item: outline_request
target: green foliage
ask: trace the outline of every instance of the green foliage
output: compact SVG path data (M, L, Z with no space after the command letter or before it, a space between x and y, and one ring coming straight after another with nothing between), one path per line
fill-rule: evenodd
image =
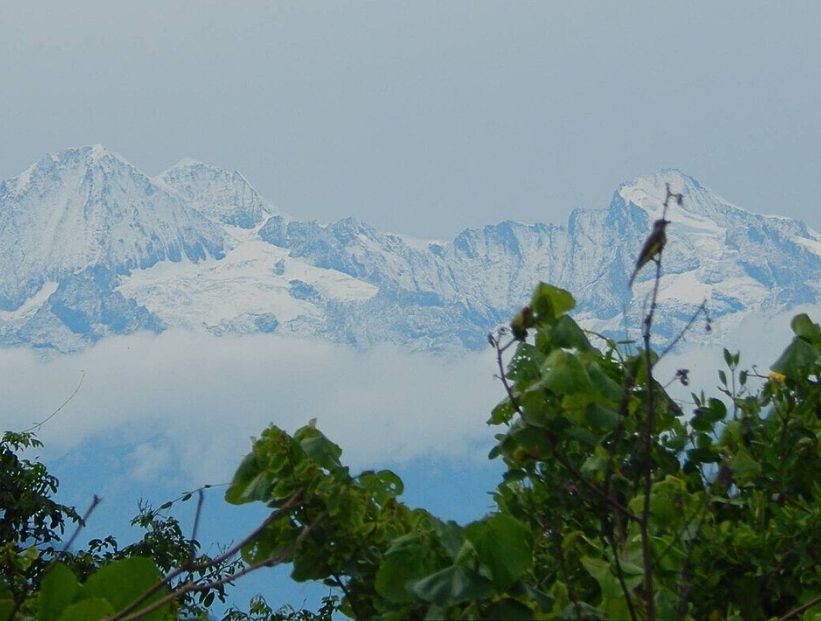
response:
M804 315L793 320L794 339L756 393L750 387L751 372L740 370L740 354L724 352L726 368L719 375L722 399L693 394L693 416L688 416L646 369L657 357L645 352L624 355L613 342L603 338L603 349L592 346L590 336L567 314L575 302L568 293L542 283L523 313L514 318L516 347L505 374L510 393L492 412L489 424L505 426L490 457L503 459L508 469L494 495L498 511L466 526L443 522L421 510L411 510L396 499L402 485L392 473L353 475L341 463L341 450L310 424L291 436L274 427L266 429L240 467L226 498L232 503L260 501L281 512L245 553L248 563L278 557L293 562L295 580L321 580L342 592L342 612L361 619L477 619L488 618L577 619L646 619L648 612L647 584L652 584L652 602L656 618L701 619L767 619L791 612L821 592L818 552L821 547L821 402L819 398L821 330Z
M224 582L247 572L290 562L294 581L321 581L334 591L317 612L284 607L273 610L261 596L251 600L248 612L230 608L223 621L328 621L337 610L352 618L388 621L434 619L798 619L819 621L821 606L821 330L807 315L798 315L791 324L795 336L765 376L741 368L741 354L725 350L717 395L692 394L687 413L652 375L658 356L650 351L622 352L616 342L584 331L568 313L575 303L569 292L541 283L527 306L512 321L513 340L504 345L493 336L507 397L493 409L488 423L501 428L489 457L503 460L507 469L493 494L496 510L464 526L401 503L402 481L389 469L352 474L342 461L342 450L311 423L291 435L274 426L264 430L240 465L224 496L230 504L259 502L270 508L269 518L235 548L242 558L207 559L164 510L143 509L135 522L147 531L142 541L121 549L111 537L91 541L87 549L60 556L48 543L59 540L66 520L79 520L75 512L50 501L57 483L37 464L20 460L17 454L33 437L6 433L0 456L19 475L18 497L6 497L10 543L2 546L5 562L0 594L0 616L57 621L106 618L128 606L144 607L170 593L166 603L144 618L205 618L216 597L225 598ZM514 348L506 369L502 369L502 352ZM686 386L686 369L675 375Z

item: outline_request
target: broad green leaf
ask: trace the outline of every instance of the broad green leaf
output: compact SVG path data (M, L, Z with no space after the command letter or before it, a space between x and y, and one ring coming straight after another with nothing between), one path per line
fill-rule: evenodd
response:
M515 414L515 409L509 399L507 397L493 409L490 417L487 422L487 424L497 425L506 423L512 419Z
M611 572L609 562L599 558L585 556L581 558L581 563L590 575L595 579L599 586L603 600L607 600L615 598L621 595L621 590L617 577Z
M534 390L530 390L521 395L518 400L524 422L533 426L545 428L549 428L549 411L547 397L544 391L539 388Z
M734 455L729 464L733 472L734 478L738 483L743 484L749 481L761 473L761 466L746 450L742 448Z
M590 361L586 363L585 368L594 387L602 397L614 403L620 403L623 393L624 388L607 375L596 361Z
M141 557L134 557L111 562L90 576L82 588L80 595L83 599L90 598L100 598L108 601L116 611L121 610L131 603L161 579L162 575L157 568L153 560ZM150 621L158 621L165 618L170 609L170 604L153 612L142 618ZM164 585L153 595L146 600L142 606L144 607L163 596L169 591Z
M297 582L322 579L328 577L327 555L316 545L307 545L307 540L299 548L293 559L293 569L290 577Z
M812 372L819 361L819 352L817 348L801 338L795 338L792 342L785 350L771 368L774 371L782 374L789 379L798 380L805 378L811 372Z
M358 478L359 485L368 492L375 501L381 505L383 505L389 500L402 494L404 490L404 485L400 477L390 470L382 470L375 472L366 472L361 474Z
M821 327L812 321L807 314L803 313L794 317L791 322L791 328L796 335L814 344L821 344Z
M513 517L505 514L499 514L468 525L465 530L467 538L472 542L477 552L479 561L490 570L491 578L497 590L502 591L519 578L532 564L531 534L528 528Z
M615 429L618 423L618 411L598 403L591 403L586 408L584 413L585 419L592 427L600 429L609 430Z
M115 613L115 610L107 600L103 598L87 598L69 606L64 611L57 621L99 621ZM153 616L144 618L158 618Z
M527 343L520 343L517 348L508 365L506 376L510 379L518 384L520 390L540 377L540 366L544 359L544 354L535 347Z
M412 581L418 580L428 574L431 569L428 559L430 552L427 541L419 535L404 539L399 545L391 547L383 557L376 575L375 588L377 592L391 602L404 603L416 600L417 596L408 588Z
M241 549L242 558L249 564L255 564L283 552L291 545L298 535L299 531L286 519L280 519L272 522L250 542Z
M72 571L62 563L53 564L42 581L38 601L39 621L52 621L58 619L66 607L73 601L80 587L76 577Z
M459 555L465 540L465 536L462 527L453 521L437 523L435 529L438 540L450 558L455 561Z
M557 394L570 394L583 393L591 389L591 381L577 356L562 350L556 350L547 357L542 365L543 377L541 385Z
M591 349L591 344L582 330L574 320L569 315L563 315L558 320L551 330L550 334L554 347L573 348L582 351L587 351Z
M489 596L493 591L491 582L473 570L463 566L452 566L413 582L410 589L421 599L441 606L457 604L462 602L482 599Z
M572 295L566 290L544 283L539 283L535 290L532 298L531 307L536 315L538 321L543 321L553 325L560 316L575 307L575 301Z
M231 484L225 494L225 498L228 503L235 504L241 504L258 500L257 495L257 488L261 473L261 465L256 455L252 452L244 457L234 476Z
M595 478L597 474L603 473L607 470L609 461L604 455L590 455L581 465L580 472L586 476Z
M511 433L510 437L512 441L519 445L520 448L531 457L537 459L542 459L548 455L552 449L547 433L542 429L535 427L525 427L515 430Z
M708 410L711 422L718 422L724 419L727 414L727 409L725 404L720 400L716 398L710 398L708 402L709 406Z
M307 456L315 461L328 470L332 470L341 466L340 458L342 451L340 447L331 441L323 434L312 426L306 426L297 431L294 437L297 440Z
M599 441L599 437L592 433L590 430L580 426L573 426L568 428L566 432L569 437L588 447L596 445Z

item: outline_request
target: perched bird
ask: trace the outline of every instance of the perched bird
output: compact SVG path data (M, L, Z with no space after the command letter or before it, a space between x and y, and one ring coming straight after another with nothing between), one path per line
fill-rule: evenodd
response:
M530 306L525 306L514 317L510 324L511 331L515 339L522 341L524 341L527 336L527 331L533 324L533 313Z
M632 287L633 282L640 269L656 256L660 253L666 243L666 234L665 230L666 226L670 221L663 219L659 219L654 222L653 229L642 247L637 260L635 268L629 280L628 287Z

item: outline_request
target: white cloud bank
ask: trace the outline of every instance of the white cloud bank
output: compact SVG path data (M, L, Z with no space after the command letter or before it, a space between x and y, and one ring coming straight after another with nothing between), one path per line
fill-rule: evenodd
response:
M249 440L271 422L291 432L316 417L319 428L344 449L343 460L354 468L395 467L420 458L468 465L484 463L496 429L485 426L490 410L505 394L495 378L494 356L490 350L454 358L414 353L387 346L364 352L324 342L265 335L218 337L171 331L163 334L111 338L82 353L44 361L29 350L0 350L0 390L3 396L3 429L23 429L44 418L70 395L85 372L80 392L38 434L46 444L46 456L71 458L102 445L122 452L122 464L136 484L148 484L173 477L179 487L227 481L249 446ZM742 369L755 364L764 374L790 341L789 318L804 309L816 320L821 316L821 307L816 306L785 313L772 319L749 317L727 341L728 349L742 351ZM661 363L656 375L663 383L681 367L690 368L691 386L670 388L686 408L691 390L717 396L716 370L723 367L720 346L690 346L685 343Z
M502 385L493 379L494 359L491 351L454 358L408 353L390 346L363 352L327 343L265 335L230 338L169 331L158 336L146 335L111 338L84 352L44 361L28 350L0 350L0 389L3 395L4 429L23 429L44 418L71 394L84 372L82 387L65 408L39 431L48 455L61 456L103 442L126 446L123 457L135 482L145 483L179 469L190 484L225 481L249 447L249 439L271 422L291 432L316 417L319 428L344 449L343 460L355 467L388 467L421 458L463 461L484 460L494 432L484 424L493 405L503 397Z

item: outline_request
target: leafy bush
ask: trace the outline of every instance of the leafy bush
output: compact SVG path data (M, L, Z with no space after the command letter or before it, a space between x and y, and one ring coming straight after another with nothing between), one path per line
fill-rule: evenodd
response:
M227 582L278 563L292 563L295 581L320 580L340 594L316 613L285 608L275 611L262 600L254 600L248 612L228 610L225 620L329 619L337 608L352 618L389 620L412 619L821 619L821 328L804 314L792 319L793 339L766 376L741 369L739 355L725 350L719 397L692 394L692 412L685 412L652 374L660 356L649 349L654 303L645 321L644 348L634 353L614 341L583 330L568 314L575 303L569 292L540 283L529 306L514 319L510 340L501 332L489 338L497 353L505 396L487 421L500 429L490 457L503 460L506 470L494 494L496 511L464 526L401 503L402 481L388 469L354 474L341 461L341 449L311 424L291 435L273 426L264 430L240 465L225 496L229 504L260 502L271 508L269 518L219 559L196 557L196 542L185 538L174 521L161 522L151 510L141 523L150 530L142 543L119 550L114 542L97 539L87 551L63 553L53 548L68 522L79 522L76 511L50 501L56 484L40 465L20 460L16 453L34 438L6 433L0 447L3 486L15 484L17 492L3 495L3 583L0 587L0 619L13 617L49 620L167 618L204 615ZM507 366L502 361L508 347L513 353Z

